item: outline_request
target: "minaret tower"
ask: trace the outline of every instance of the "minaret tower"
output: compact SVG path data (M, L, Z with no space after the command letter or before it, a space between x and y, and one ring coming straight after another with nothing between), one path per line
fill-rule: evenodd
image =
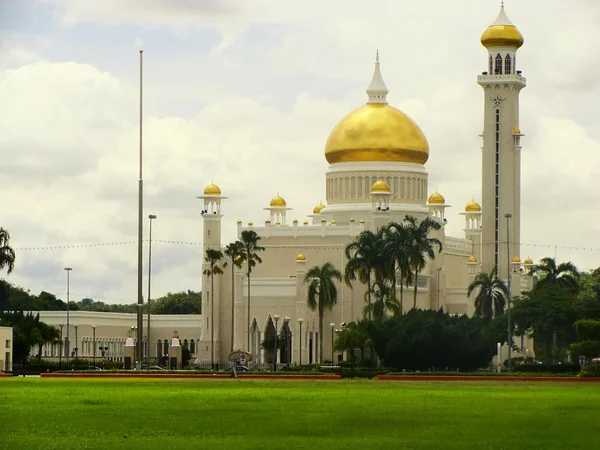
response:
M203 280L202 286L203 296L202 314L203 318L202 331L202 338L198 348L199 359L209 360L211 356L210 348L211 342L211 316L214 317L214 325L213 336L215 349L214 353L215 361L221 361L223 356L221 352L222 348L222 339L219 328L221 313L221 291L220 276L214 276L214 292L210 292L211 288L211 281L210 276L204 274L204 271L210 268L210 264L205 261L207 249L221 250L221 222L222 218L221 209L221 201L227 198L223 196L219 187L214 184L210 184L205 189L203 195L196 198L203 200L202 218L204 223L203 238L202 264ZM214 307L214 316L212 314L211 307ZM214 297L214 305L210 300Z
M501 9L497 18L482 35L481 42L488 51L487 70L478 76L478 83L484 90L484 119L482 169L482 271L488 271L497 265L499 277L505 280L508 274L508 260L519 254L520 240L520 186L521 154L519 120L519 93L526 85L526 80L516 66L516 52L524 43L523 36L507 17L502 3ZM509 257L507 257L507 226L509 234Z

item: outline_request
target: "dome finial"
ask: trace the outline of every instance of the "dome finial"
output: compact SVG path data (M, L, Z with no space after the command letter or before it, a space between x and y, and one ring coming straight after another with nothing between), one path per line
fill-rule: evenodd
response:
M373 76L371 82L366 91L368 95L368 99L367 103L370 104L374 103L387 104L386 96L389 92L384 82L380 71L379 54L377 49L376 53L376 57L375 68Z

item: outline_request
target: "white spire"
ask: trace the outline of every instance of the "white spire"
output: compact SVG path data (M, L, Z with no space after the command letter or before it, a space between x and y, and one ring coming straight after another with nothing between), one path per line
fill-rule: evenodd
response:
M501 9L499 14L495 21L493 22L491 26L495 26L499 25L504 26L514 26L510 20L508 18L505 12L504 6L504 2L502 2Z
M367 103L374 103L387 104L386 96L389 92L382 78L380 70L379 56L377 49L376 57L375 68L373 76L371 82L366 91L368 95L368 99Z

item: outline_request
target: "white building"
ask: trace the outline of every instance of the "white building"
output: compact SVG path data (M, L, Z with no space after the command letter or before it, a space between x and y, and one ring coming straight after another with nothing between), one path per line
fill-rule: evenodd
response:
M13 340L13 329L10 327L0 327L0 372L8 372L12 371Z
M372 80L367 89L367 102L343 118L334 128L325 144L325 157L330 165L326 175L326 205L318 204L306 220L288 220L292 208L277 194L268 205L264 225L238 222L238 236L243 230L252 229L261 237L263 263L256 266L251 275L251 302L248 306L248 282L242 270L227 268L225 274L214 278L214 311L211 307L210 276L203 277L203 332L199 349L199 359L211 359L211 317L214 312L214 342L216 358L223 361L232 349L248 350L256 361L263 362L268 358L260 344L277 331L289 345L278 355L280 362L318 362L318 316L307 308L304 277L308 267L331 261L342 273L346 262L343 248L363 230L375 231L392 221L403 221L407 214L422 219L430 215L443 226L435 235L443 244L443 252L430 261L418 279L417 308L442 309L448 313L473 315L475 298L467 298L467 288L477 273L497 267L501 278L511 277L513 295L530 287L531 278L527 274L532 261L528 259L522 264L520 258L520 170L521 132L519 126L519 92L527 83L517 66L517 51L523 43L523 36L507 18L503 6L498 17L482 36L481 42L488 51L485 62L486 71L476 79L483 88L485 100L482 163L482 206L474 201L464 201L465 228L463 237L448 236L444 231L449 206L441 194L429 192L426 165L430 155L427 139L413 119L387 103L388 90L381 74L378 55ZM362 318L365 287L357 282L351 289L340 283L338 305L325 315L323 359L330 359L335 329L342 323ZM224 249L221 239L221 224L225 209L221 188L211 183L203 194L204 249ZM410 288L403 298L404 312L414 306ZM235 270L234 292L232 297L231 270Z

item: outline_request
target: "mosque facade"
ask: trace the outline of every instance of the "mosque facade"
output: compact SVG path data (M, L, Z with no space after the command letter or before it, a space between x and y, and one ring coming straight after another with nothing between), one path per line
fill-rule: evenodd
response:
M224 275L214 277L212 293L210 276L203 275L203 299L202 333L198 346L198 360L210 360L213 346L216 360L225 361L231 351L241 349L250 353L254 362L269 362L272 352L261 347L277 334L286 346L276 355L280 363L309 363L340 358L331 350L336 331L345 323L362 319L366 286L356 282L350 287L339 283L337 306L325 313L323 328L324 355L319 355L318 314L307 307L305 276L310 267L329 262L343 273L346 263L344 248L364 230L376 231L391 222L403 222L407 214L421 220L429 216L440 223L441 229L432 235L442 242L443 251L430 261L419 276L417 286L417 308L443 310L451 314L471 315L475 312L474 297L467 297L467 288L478 272L488 272L496 266L500 278L510 282L513 296L530 288L529 270L533 263L529 258L520 262L520 159L522 134L519 125L519 93L527 84L517 65L517 52L524 42L522 35L507 17L503 5L498 18L482 33L481 42L488 52L484 71L477 79L485 98L482 161L481 203L466 201L462 213L465 225L463 236L448 236L445 231L448 205L441 193L429 191L426 164L431 154L425 134L410 117L387 102L388 90L382 76L378 55L372 79L367 89L367 103L346 115L334 128L325 143L325 157L329 164L326 174L325 204L318 204L305 220L289 220L286 200L277 194L266 209L264 224L237 222L238 239L244 230L254 230L260 237L262 263L253 268L249 282L244 268L226 267ZM224 250L221 241L221 226L226 198L218 186L210 184L202 194L203 248ZM412 285L403 296L403 311L413 307ZM210 267L205 262L203 272Z

